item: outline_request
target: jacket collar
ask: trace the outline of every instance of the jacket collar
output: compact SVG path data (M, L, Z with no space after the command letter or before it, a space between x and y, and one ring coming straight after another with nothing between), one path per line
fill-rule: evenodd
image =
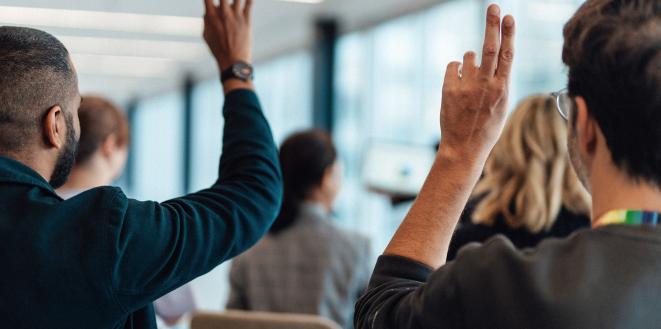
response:
M304 202L300 207L299 211L301 217L309 219L318 220L325 220L330 217L330 213L326 210L324 206L318 203L310 202Z
M56 194L51 185L40 175L35 171L27 166L15 160L6 157L0 156L0 183L14 183L37 186Z

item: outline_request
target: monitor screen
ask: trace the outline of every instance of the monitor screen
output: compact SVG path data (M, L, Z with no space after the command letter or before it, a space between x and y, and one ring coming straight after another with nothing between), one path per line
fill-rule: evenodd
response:
M388 142L373 142L368 148L363 169L363 175L365 183L369 189L382 193L399 196L414 196L418 194L434 162L435 154L433 147L424 145L403 144Z

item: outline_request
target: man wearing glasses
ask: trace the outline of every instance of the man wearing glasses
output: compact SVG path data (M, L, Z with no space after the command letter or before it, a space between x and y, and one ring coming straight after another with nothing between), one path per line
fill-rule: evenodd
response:
M661 294L661 227L657 226L661 211L661 3L657 0L588 0L565 26L563 59L569 68L568 90L556 94L560 114L569 121L569 147L574 168L593 198L592 230L585 230L564 240L549 240L534 249L518 251L505 239L497 237L484 244L463 248L453 262L444 264L450 240L461 213L505 122L509 77L513 54L514 20L508 16L501 21L498 6L488 8L486 34L481 64L476 65L474 52L466 53L463 63L450 63L445 77L441 115L443 137L436 161L416 202L377 264L368 291L356 305L356 328L657 328L661 322L658 299Z

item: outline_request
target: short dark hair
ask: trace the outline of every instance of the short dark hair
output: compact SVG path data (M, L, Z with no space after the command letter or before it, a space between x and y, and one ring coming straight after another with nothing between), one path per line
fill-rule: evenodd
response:
M270 234L276 234L287 229L295 223L301 205L309 195L312 189L320 185L327 169L337 161L337 152L330 135L323 130L313 129L299 132L292 135L285 140L281 146L279 156L284 185L283 203L279 215L270 230Z
M60 105L68 116L73 113L70 109L66 109L66 104L77 91L77 78L69 58L69 53L62 43L53 36L45 32L31 28L0 26L0 152L15 152L24 150L27 146L41 139L40 125L47 110L56 105Z
M583 96L588 106L590 115L596 120L604 135L615 164L636 181L644 180L661 188L661 0L587 0L566 25L564 31L563 61L569 68L568 88L571 96Z
M117 139L118 146L128 146L130 138L128 121L122 110L116 105L110 101L101 97L93 96L84 96L78 112L81 130L76 160L76 164L83 164L88 161L110 135L114 134Z

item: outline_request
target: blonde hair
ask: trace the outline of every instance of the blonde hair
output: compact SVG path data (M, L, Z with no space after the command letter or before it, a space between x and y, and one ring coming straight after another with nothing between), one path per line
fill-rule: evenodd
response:
M477 224L493 225L498 216L502 215L507 225L513 228L525 227L529 232L536 233L550 229L554 223L562 206L577 214L590 214L590 196L580 183L570 164L567 147L567 124L556 111L554 100L546 96L531 96L520 103L510 118L500 139L495 146L486 163L484 176L477 185L473 195L481 198L473 214L473 222Z

